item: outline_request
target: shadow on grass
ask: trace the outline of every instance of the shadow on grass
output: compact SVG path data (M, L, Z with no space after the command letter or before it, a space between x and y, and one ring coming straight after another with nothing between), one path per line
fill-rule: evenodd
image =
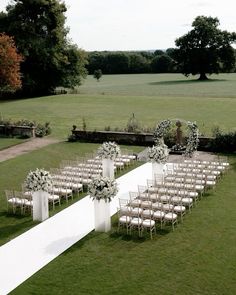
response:
M187 85L199 83L207 83L216 82L220 82L227 81L224 79L210 79L202 81L203 80L194 79L190 79L192 80L182 80L166 81L162 81L147 83L150 85L176 85L187 84Z

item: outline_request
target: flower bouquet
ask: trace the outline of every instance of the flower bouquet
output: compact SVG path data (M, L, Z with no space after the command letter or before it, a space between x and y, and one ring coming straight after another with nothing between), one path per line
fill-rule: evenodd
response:
M100 176L95 178L94 178L92 182L90 183L88 187L88 191L90 195L90 197L99 201L99 200L103 200L106 202L111 202L111 199L117 194L118 190L117 184L115 180L108 178L110 177L104 177Z
M160 164L164 164L166 163L168 159L169 153L168 147L164 144L162 145L154 146L150 148L149 146L148 148L148 152L147 154L148 158L151 162L155 162Z
M27 189L34 192L39 191L43 191L47 192L51 190L52 186L52 178L49 172L43 169L38 169L38 168L34 171L30 171L28 175L27 176L25 183Z
M121 155L120 147L114 142L104 142L98 149L97 154L100 158L114 160Z

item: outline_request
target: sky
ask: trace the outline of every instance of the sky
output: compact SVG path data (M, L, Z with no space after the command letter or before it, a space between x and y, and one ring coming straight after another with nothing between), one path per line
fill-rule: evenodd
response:
M192 29L191 25L196 16L202 15L216 17L220 20L220 29L231 32L236 31L236 19L235 15L236 7L236 0L164 0L81 0L64 0L68 9L66 14L67 18L66 24L70 30L68 37L81 48L87 51L116 50L143 50L166 49L171 47L175 47L175 39L183 35ZM0 0L0 10L1 12L11 0Z

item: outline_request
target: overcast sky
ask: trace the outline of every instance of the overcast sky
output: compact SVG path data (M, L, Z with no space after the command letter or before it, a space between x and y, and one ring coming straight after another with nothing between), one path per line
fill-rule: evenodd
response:
M68 8L67 15L67 25L70 29L69 37L72 39L73 43L77 43L79 47L89 51L96 50L135 50L158 49L164 49L175 46L174 40L191 30L191 24L195 17L199 15L218 17L220 21L220 28L231 32L236 30L236 19L235 15L236 7L236 0L175 0L127 0L64 0ZM0 10L3 10L10 0L0 0Z

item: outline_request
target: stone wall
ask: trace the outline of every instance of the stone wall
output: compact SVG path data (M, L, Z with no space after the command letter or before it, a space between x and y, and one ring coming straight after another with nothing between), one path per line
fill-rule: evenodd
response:
M6 136L14 136L31 137L35 137L35 127L23 126L7 125L9 126L4 125L0 125L0 134Z
M142 146L152 146L154 143L153 134L151 133L132 133L124 132L102 131L88 131L76 130L72 130L72 134L73 134L76 140L84 142L101 143L107 141L114 141L118 144L122 144ZM203 137L202 137L198 139L200 140L198 149L201 150L208 150L209 143L213 140L213 138Z

